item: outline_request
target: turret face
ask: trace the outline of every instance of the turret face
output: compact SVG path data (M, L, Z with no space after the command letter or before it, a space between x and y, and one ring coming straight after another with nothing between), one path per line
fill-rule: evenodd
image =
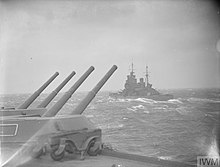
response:
M114 64L112 67L105 75L98 83L87 95L81 102L74 110L72 113L72 115L77 114L82 114L82 113L90 103L94 97L95 97L98 92L111 76L115 71L117 68L116 64L115 66Z
M22 104L16 109L27 109L30 105L41 93L41 91L42 93L44 89L60 74L57 72L46 82L35 92Z

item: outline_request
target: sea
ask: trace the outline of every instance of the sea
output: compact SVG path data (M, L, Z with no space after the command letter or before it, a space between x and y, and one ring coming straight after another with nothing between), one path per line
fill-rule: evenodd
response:
M159 92L173 94L175 98L167 101L157 101L145 98L134 98L130 99L118 98L117 99L109 97L109 92L99 92L83 113L87 117L98 127L102 129L102 140L104 144L111 147L112 149L124 152L148 156L158 157L164 159L190 162L195 161L197 156L216 154L218 150L218 135L220 120L220 89L216 88L208 89L184 89L162 90ZM32 94L8 94L0 96L0 106L9 107L16 107ZM86 95L89 92L76 92L68 101L57 115L69 115L74 109ZM42 94L34 101L30 108L34 108L49 94ZM53 105L62 97L63 93L61 93L49 104L48 109Z

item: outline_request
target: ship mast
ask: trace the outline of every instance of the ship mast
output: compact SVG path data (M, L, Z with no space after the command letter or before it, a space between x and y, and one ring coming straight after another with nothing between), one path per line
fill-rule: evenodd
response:
M133 75L134 72L133 63L132 61L132 67L131 72Z
M131 66L131 70L130 67L129 65L129 70L130 70L132 71L130 71L130 75L132 75L133 77L134 73L134 69L133 60Z
M148 87L149 81L149 75L148 70L148 66L146 64L146 69L145 78L145 82L147 85Z

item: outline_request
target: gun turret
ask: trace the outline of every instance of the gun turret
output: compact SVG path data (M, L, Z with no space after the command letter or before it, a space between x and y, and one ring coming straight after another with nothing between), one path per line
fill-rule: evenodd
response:
M73 110L72 115L77 114L82 114L82 113L85 109L90 103L96 95L97 93L102 87L115 71L117 68L116 64L115 66L114 64L112 67L105 75L98 83L87 95L75 109Z
M45 108L52 100L58 93L67 83L72 77L76 74L74 70L59 86L50 94L47 96L45 100L40 103L37 107L38 108Z
M79 79L67 92L63 95L55 105L50 108L47 112L42 115L42 117L51 117L56 115L63 106L77 89L84 81L91 73L94 69L94 68L92 65Z
M57 72L50 78L48 79L50 80L48 80L35 92L23 103L18 107L16 108L19 109L27 109L30 105L41 93L56 77L60 74Z

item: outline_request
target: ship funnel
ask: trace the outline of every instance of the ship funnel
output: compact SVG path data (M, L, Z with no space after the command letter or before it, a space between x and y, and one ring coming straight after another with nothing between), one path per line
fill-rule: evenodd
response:
M59 86L53 91L52 92L52 93L47 96L45 100L40 103L37 107L38 108L45 108L52 100L58 93L68 82L72 77L76 74L74 70Z
M76 114L82 114L82 113L85 109L90 103L96 95L97 93L102 87L115 71L117 68L116 64L115 66L114 64L112 67L105 75L98 83L87 95L81 102L73 111L71 114L73 115Z
M94 68L92 65L79 79L63 96L59 99L59 101L46 112L41 116L44 117L51 117L56 115L63 106L77 89L85 80L91 73L94 69Z
M60 74L57 72L50 78L48 78L50 79L46 81L48 82L46 82L35 92L23 103L16 109L27 109L30 105L41 93L56 77Z

